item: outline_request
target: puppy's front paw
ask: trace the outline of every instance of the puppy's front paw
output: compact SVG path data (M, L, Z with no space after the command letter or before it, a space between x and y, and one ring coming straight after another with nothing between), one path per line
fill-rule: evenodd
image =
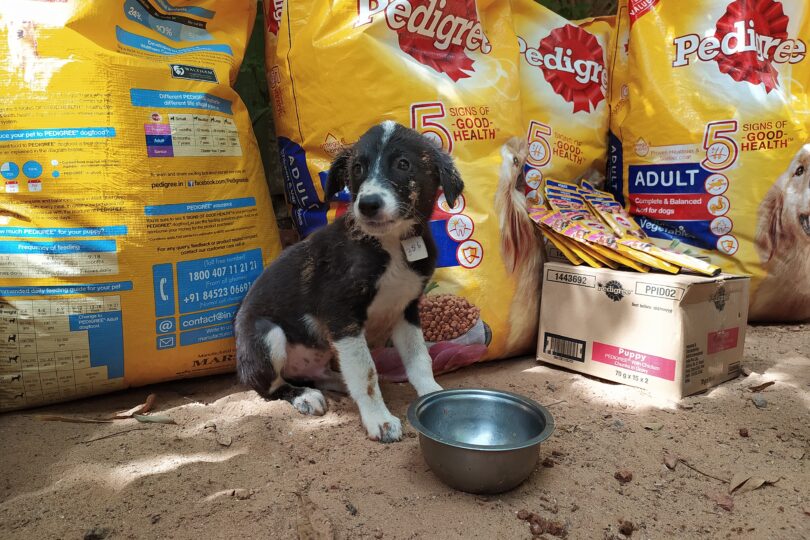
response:
M293 399L292 404L297 410L303 414L309 415L320 416L324 414L327 408L325 399L323 395L319 390L307 388L298 396Z
M375 420L368 422L364 422L366 428L370 439L384 443L390 443L399 441L402 437L402 431L401 420L387 412L385 415L381 415Z

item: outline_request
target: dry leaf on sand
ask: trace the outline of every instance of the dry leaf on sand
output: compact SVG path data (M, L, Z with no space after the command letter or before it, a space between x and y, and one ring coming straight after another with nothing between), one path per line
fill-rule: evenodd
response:
M144 403L138 405L126 411L122 411L117 413L110 418L114 419L128 419L137 414L143 414L149 412L152 408L156 399L156 395L154 394L149 394Z
M779 477L769 478L753 475L749 472L741 472L736 474L735 474L730 483L729 493L735 493L739 494L749 492L757 489L767 484L775 484L779 479Z

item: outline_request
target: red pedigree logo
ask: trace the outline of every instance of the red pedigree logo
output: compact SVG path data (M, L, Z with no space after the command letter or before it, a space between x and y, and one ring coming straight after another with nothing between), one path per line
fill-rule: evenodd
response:
M673 67L687 66L694 59L705 62L715 61L721 71L739 82L746 82L756 86L762 84L767 93L778 87L779 76L774 64L797 63L805 60L807 47L801 39L789 39L787 32L789 18L785 14L781 3L773 0L736 0L728 5L725 13L716 23L714 35L702 37L697 34L690 34L674 38L675 52Z
M546 81L551 85L552 89L566 101L573 104L573 113L581 111L590 112L604 99L606 84L606 71L604 67L604 55L603 50L596 37L579 27L572 25L567 25L551 31L549 35L541 40L537 48L529 47L524 38L518 37L520 53L528 64L540 68Z
M358 0L358 14L355 27L370 24L376 16L383 14L388 27L396 32L400 49L420 63L448 76L453 82L468 77L474 72L474 59L467 53L479 51L487 55L491 50L491 45L484 33L478 17L475 0Z

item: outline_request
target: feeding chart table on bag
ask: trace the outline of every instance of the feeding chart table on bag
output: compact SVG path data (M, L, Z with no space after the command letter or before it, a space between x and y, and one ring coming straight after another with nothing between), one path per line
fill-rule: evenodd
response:
M118 273L116 240L80 240L78 241L42 242L22 241L0 241L0 278L39 278L114 275Z
M87 394L120 387L123 380L123 341L120 296L88 296L47 300L18 300L6 299L0 302L0 409L9 408L22 402L29 404L80 394Z
M145 125L147 141L147 152L150 157L192 157L215 156L241 156L242 152L236 127L232 119L220 116L196 114L168 114L169 124L155 123Z

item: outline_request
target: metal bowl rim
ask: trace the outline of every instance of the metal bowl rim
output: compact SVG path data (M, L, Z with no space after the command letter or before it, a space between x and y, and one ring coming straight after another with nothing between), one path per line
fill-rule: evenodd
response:
M548 409L531 399L521 395L505 391L481 388L465 388L459 389L443 390L424 395L412 402L407 411L407 417L410 424L422 435L438 443L457 448L488 452L499 452L523 449L537 445L547 439L554 431L554 419ZM445 438L429 429L421 423L417 413L424 405L441 397L452 395L489 395L507 398L520 403L531 409L544 419L545 427L538 435L519 444L491 445L481 445L465 443Z

